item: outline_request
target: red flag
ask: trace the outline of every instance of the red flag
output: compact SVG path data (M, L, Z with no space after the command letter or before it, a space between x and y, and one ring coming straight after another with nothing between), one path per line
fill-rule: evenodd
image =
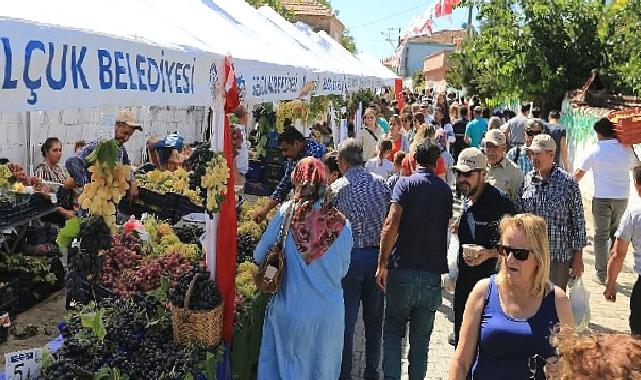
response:
M440 2L437 2L435 5L435 9L434 13L435 17L440 17L442 14L442 7Z
M395 81L395 86L394 90L398 108L401 109L403 108L405 104L404 101L402 83L402 79L400 78L396 78Z
M444 16L451 15L453 11L452 2L449 0L444 0L443 3L443 5L442 12Z
M234 184L234 178L232 174L228 180L226 198L220 208L216 244L216 276L218 287L224 301L223 328L223 338L226 343L230 343L233 335L235 304L235 286L237 241L236 218L236 204ZM226 83L233 83L226 97L225 109L234 108L238 105L237 92L233 91L236 81L230 61L226 58L225 65ZM224 128L224 154L229 168L233 168L234 160L232 153L230 124L229 118L225 115Z

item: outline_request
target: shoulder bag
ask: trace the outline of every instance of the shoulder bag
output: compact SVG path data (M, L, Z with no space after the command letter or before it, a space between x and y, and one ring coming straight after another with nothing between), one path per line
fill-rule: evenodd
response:
M293 211L295 207L293 201L287 209L281 223L277 242L268 253L265 259L260 265L254 279L257 287L261 292L272 294L276 293L280 286L284 274L285 266L284 247L288 232L290 228Z

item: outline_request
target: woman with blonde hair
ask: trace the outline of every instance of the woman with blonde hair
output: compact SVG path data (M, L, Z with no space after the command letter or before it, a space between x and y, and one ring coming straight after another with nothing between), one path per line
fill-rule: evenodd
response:
M547 361L555 361L555 350L550 341L553 329L558 325L564 329L571 329L574 324L570 303L564 291L549 281L550 259L548 235L546 223L541 217L530 214L519 214L512 217L506 217L500 222L501 242L493 254L500 256L498 274L478 282L470 295L466 304L457 350L451 363L449 379L466 379L469 373L473 379L545 379L544 368Z
M366 161L376 156L379 141L384 133L382 129L377 124L377 113L373 108L369 108L364 111L363 119L364 123L359 135L359 140L363 147L363 159Z

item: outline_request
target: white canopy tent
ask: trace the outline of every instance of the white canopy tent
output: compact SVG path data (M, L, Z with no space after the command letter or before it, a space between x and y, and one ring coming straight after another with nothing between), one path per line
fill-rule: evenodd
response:
M371 68L371 69L380 80L380 83L385 87L393 86L395 79L399 78L394 72L390 70L377 60L368 54L363 52L359 52L356 57L367 66Z

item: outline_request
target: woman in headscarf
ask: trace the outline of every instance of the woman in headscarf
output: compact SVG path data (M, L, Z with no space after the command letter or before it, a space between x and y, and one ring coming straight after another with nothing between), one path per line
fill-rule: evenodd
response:
M254 253L254 259L259 263L264 261L268 252L277 241L280 226L289 208L293 207L291 226L284 245L285 272L279 289L267 306L260 352L258 371L258 379L337 379L340 373L344 330L344 305L341 281L348 271L352 246L352 231L344 216L330 203L326 201L326 172L324 164L318 160L310 157L300 160L292 174L294 193L293 200L284 203L269 225Z

